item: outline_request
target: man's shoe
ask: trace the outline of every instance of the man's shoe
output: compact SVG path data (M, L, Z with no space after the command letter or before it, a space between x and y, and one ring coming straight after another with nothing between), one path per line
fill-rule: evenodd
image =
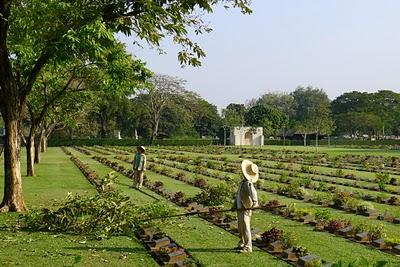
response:
M240 253L251 253L252 251L252 250L247 248L243 248L238 251Z

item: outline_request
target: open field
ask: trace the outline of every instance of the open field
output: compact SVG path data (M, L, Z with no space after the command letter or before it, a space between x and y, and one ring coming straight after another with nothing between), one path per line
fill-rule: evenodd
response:
M374 232L374 238L392 242L394 248L400 240L400 205L400 181L398 152L373 150L320 148L317 156L314 149L271 147L256 148L214 147L149 147L148 155L147 187L140 191L128 187L133 183L124 170L131 170L132 148L124 147L84 147L91 155L86 155L72 148L67 148L73 155L102 177L117 167L120 173L114 186L138 205L159 201L167 203L181 212L185 212L184 205L175 198L169 198L164 192L169 192L173 195L179 192L187 199L201 192L204 184L215 186L227 181L234 187L240 180L240 161L245 158L253 160L261 167L260 181L257 185L259 198L268 208L273 200L285 204L287 208L273 209L266 208L253 213L251 226L259 228L259 234L274 227L295 235L297 246L305 247L310 253L319 257L325 262L352 262L356 257L364 257L370 261L387 261L389 266L400 266L400 257L395 255L397 250L380 249L371 245L368 239L366 243L357 242L356 235L362 232ZM133 237L118 236L98 241L85 236L37 232L15 231L12 226L17 218L16 214L0 214L0 262L2 266L22 265L27 266L154 266L158 265L139 240ZM207 266L286 266L290 265L275 253L268 253L258 248L250 255L236 254L232 248L237 244L237 237L231 232L215 223L212 218L192 217L173 219L162 225L161 230L183 247L192 256L193 264ZM60 148L50 148L41 164L37 165L37 177L23 177L23 185L26 201L30 209L59 206L69 192L84 194L96 194L95 190L65 153ZM338 234L344 225L354 227L348 238ZM155 182L160 182L162 188L154 188ZM230 208L231 202L227 201L224 205ZM383 182L377 180L382 176Z

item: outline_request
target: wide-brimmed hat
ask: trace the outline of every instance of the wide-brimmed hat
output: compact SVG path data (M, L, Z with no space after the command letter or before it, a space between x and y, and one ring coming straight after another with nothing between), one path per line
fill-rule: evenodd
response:
M144 146L140 146L138 147L144 151L146 151L145 147Z
M259 176L259 170L257 165L252 162L248 160L243 160L242 165L241 163L242 171L244 176L249 182L254 183L258 180Z

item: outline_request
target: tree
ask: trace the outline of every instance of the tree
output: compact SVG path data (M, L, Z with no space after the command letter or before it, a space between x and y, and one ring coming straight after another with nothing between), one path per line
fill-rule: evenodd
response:
M332 103L332 111L338 126L337 132L342 134L345 133L353 132L356 127L358 132L367 131L371 132L371 124L376 124L373 127L376 134L383 137L388 134L394 134L396 131L396 123L400 108L400 94L389 90L382 90L375 93L362 93L356 91L345 93L335 99ZM364 121L360 116L361 114L368 119ZM373 118L376 116L380 118Z
M163 111L167 108L168 104L173 100L175 96L183 92L184 90L184 85L185 81L171 76L158 74L151 78L151 87L147 90L142 92L138 97L139 102L147 111L150 117L152 127L151 132L151 142L156 139L159 133L159 126Z
M140 38L157 46L165 35L172 35L175 42L183 46L183 50L179 54L179 62L194 65L200 65L199 59L205 55L201 48L187 37L187 27L194 27L198 34L208 30L198 17L191 16L195 10L212 11L212 5L220 1L187 0L183 1L145 1L141 2L131 1L70 1L34 0L30 1L18 0L0 1L0 101L1 113L5 123L6 133L4 155L4 173L5 177L4 196L0 207L1 211L22 211L26 209L22 193L20 165L20 145L19 134L21 130L22 113L27 97L31 92L39 74L52 58L62 61L68 58L90 53L98 53L103 49L112 46L113 32L121 31L127 34L135 34ZM250 12L246 0L231 0L232 5L241 8L243 12Z
M321 130L329 127L327 126L332 124L332 120L329 107L330 101L327 95L323 90L318 88L309 87L303 88L305 87L299 87L293 92L290 94L293 96L295 103L295 111L294 118L296 122L297 128L302 134L304 139L304 146L306 146L307 136L312 130L316 135L316 139ZM321 111L324 114L320 114Z
M239 126L244 126L245 124L245 120L246 108L243 104L231 103L230 103L226 108L222 110L222 115L223 133L224 145L226 145L227 133L228 132L229 133L231 128Z
M291 124L293 127L293 119L295 112L295 107L296 109L294 97L290 94L277 92L278 93L268 93L264 94L257 99L253 100L253 105L264 105L272 107L277 109L287 116L287 121L282 126L282 132L284 143L285 145L286 133L287 129Z
M240 126L242 126L243 127L245 123L245 119L246 109L245 105L241 104L231 103L225 108L231 110L237 114L238 117L239 115L240 121Z
M194 126L200 137L205 136L212 137L216 136L221 124L221 120L217 110L217 107L203 99L198 97L195 102L193 113Z
M332 117L331 112L330 106L325 103L322 102L317 106L315 111L310 114L310 119L309 117L310 122L306 123L310 126L310 129L315 132L315 146L318 147L318 140L319 134L326 134L330 135L334 129L335 125Z
M261 105L257 105L250 108L246 114L245 117L246 124L250 126L256 127L260 126L264 128L264 135L275 135L279 129L281 129L286 122L287 122L287 118L285 114L276 109L269 106Z

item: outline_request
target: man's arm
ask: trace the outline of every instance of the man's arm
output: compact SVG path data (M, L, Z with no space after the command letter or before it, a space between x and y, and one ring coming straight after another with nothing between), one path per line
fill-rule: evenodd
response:
M142 164L141 168L142 166L141 170L144 171L146 167L147 159L145 154L142 154Z
M249 193L251 199L252 199L253 204L251 208L255 208L259 206L258 203L258 198L256 190L253 184L251 183L249 183L249 191L250 195Z

